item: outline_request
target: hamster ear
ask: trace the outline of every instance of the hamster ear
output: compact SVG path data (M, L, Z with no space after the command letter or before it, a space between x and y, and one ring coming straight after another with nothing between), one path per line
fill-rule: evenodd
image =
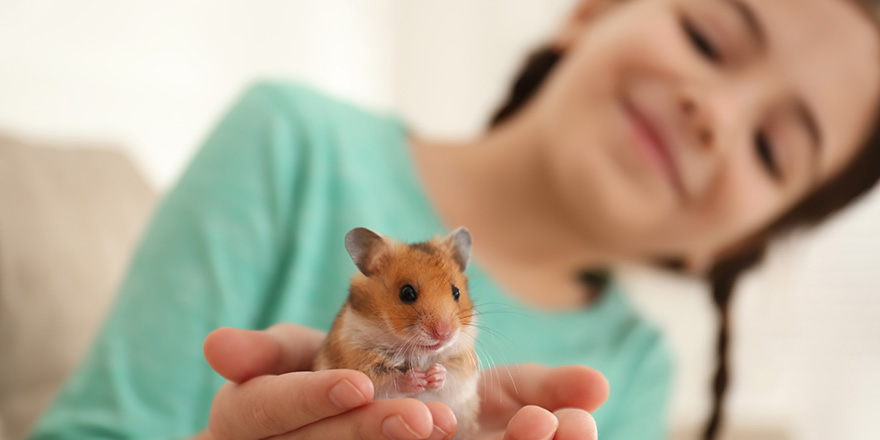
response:
M441 240L441 244L449 248L453 255L454 260L458 263L461 271L464 272L469 262L472 245L472 238L470 232L464 227L458 227Z
M391 245L390 241L387 237L365 228L360 227L350 230L345 237L345 247L351 258L361 273L367 276L374 274L379 268L380 258L390 249Z

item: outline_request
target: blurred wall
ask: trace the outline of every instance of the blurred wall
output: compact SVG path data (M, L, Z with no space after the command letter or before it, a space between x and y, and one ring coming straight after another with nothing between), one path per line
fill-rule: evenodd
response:
M375 108L397 110L421 133L459 138L479 132L528 51L543 40L571 4L571 0L528 1L524 0L298 0L224 1L0 0L0 129L36 138L114 141L132 153L160 189L169 186L220 113L250 80L265 76L298 78L329 92ZM880 411L880 288L880 231L880 201L875 193L870 200L805 239L790 240L777 248L766 265L745 281L735 303L734 380L730 404L730 424L746 431L742 436L807 440L832 438L873 439L873 416ZM702 284L632 268L623 277L635 301L665 329L680 361L672 417L682 440L702 423L708 397L714 318Z
M390 0L361 0L339 1L303 0L218 1L208 0L122 0L0 0L0 129L44 138L96 138L116 141L133 153L156 184L167 187L217 118L247 83L258 77L294 77L369 105L388 108L391 103Z

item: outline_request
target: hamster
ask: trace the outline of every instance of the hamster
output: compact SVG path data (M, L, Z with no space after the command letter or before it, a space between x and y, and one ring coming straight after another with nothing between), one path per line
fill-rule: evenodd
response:
M470 439L477 431L479 362L474 349L476 333L475 311L468 292L468 280L464 272L470 259L471 235L465 227L459 227L443 238L415 244L396 243L384 236L365 228L355 228L345 235L345 247L361 274L351 279L350 291L315 359L315 369L356 369L366 374L374 383L376 399L410 397L421 401L441 401L452 409L458 422L458 429L454 439Z

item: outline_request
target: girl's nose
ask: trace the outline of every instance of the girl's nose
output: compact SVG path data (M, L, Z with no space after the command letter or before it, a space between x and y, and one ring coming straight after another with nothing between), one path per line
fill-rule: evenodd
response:
M731 147L740 146L749 141L767 112L781 99L785 96L785 80L776 72L764 67L759 67L738 73L703 77L682 84L677 91L677 106L694 143L703 151L715 154L726 153Z
M712 150L715 146L716 135L715 134L715 129L712 125L711 117L707 114L707 110L700 107L693 96L686 94L682 94L679 98L678 106L685 120L689 130L693 132L693 137L696 144L701 148L707 150Z

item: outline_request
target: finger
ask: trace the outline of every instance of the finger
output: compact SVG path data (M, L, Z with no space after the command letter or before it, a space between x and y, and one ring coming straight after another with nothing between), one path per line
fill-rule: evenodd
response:
M554 410L562 408L578 408L590 412L597 410L607 399L609 394L609 384L603 375L597 371L583 366L564 366L547 371L543 385L537 392L536 399L545 398L545 407Z
M495 402L496 407L508 410L524 405L536 405L553 410L569 407L582 409L593 412L608 398L609 389L607 381L601 373L584 366L567 366L552 368L536 364L525 364L507 368L507 373L487 373L482 375L493 379L481 381L480 390L485 402L490 403Z
M212 406L209 423L211 433L218 439L237 438L262 438L294 430L319 420L338 415L357 407L365 405L372 400L374 392L373 384L365 374L352 370L328 370L317 372L298 372L277 376L261 376L241 384L228 383L219 389Z
M258 376L269 374L281 374L289 372L310 370L317 350L324 338L324 333L316 330L292 324L278 324L264 331L255 331L226 328L219 328L210 333L205 340L203 347L206 360L216 372L228 380L239 383Z
M558 419L546 409L530 405L522 408L511 418L504 436L504 440L552 440L559 423Z
M314 440L337 439L365 440L380 439L407 440L426 439L434 432L433 415L429 406L415 399L390 399L376 401L355 410L311 424L298 430L272 438L274 440Z
M429 409L432 415L432 420L434 427L433 432L428 440L445 440L451 438L453 434L457 431L457 420L452 410L447 406L439 402L427 402L426 405Z
M589 413L583 410L569 408L556 411L554 414L559 422L559 425L553 438L555 440L598 440L598 433L595 421Z

